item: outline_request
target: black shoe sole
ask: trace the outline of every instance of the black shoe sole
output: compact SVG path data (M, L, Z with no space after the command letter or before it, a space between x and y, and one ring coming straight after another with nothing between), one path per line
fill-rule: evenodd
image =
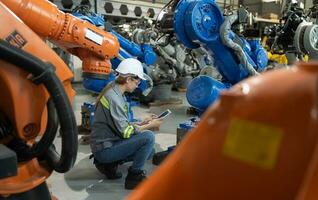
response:
M127 183L127 181L125 181L125 189L130 190L135 189L137 187L140 182L139 181L135 182L131 182L131 181Z
M122 174L121 173L117 173L113 175L107 175L105 174L107 179L112 180L118 179L122 178Z

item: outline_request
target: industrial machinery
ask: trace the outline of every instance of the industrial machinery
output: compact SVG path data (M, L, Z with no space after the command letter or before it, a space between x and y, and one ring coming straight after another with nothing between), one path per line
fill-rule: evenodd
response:
M223 200L234 199L278 199L302 199L313 200L318 198L318 194L316 188L318 167L317 163L318 159L318 106L317 102L318 94L318 63L301 64L293 69L283 69L266 73L262 75L249 78L222 92L219 98L205 113L197 127L188 135L160 167L155 171L153 175L131 194L128 199L217 199ZM216 7L212 4L201 4L195 1L180 1L177 8L187 3L191 5L186 9L177 9L176 15L185 15L178 25L183 24L188 28L179 36L186 40L193 37L201 30L207 30L201 36L199 41L215 33L219 24L215 17L208 17ZM214 44L216 40L206 42L207 46ZM189 17L191 9L195 11L192 18ZM197 29L190 29L191 25L196 25ZM203 90L197 93L199 98ZM179 28L175 30L184 31Z
M190 81L199 74L201 69L207 67L211 67L212 69L213 60L210 54L203 48L190 49L186 47L176 39L174 33L165 33L157 29L153 20L146 18L142 18L137 21L113 27L119 32L127 38L130 38L134 43L141 44L147 43L151 45L159 57L153 66L150 66L151 69L149 74L153 80L155 86L163 84L174 84L176 88L185 89Z
M144 200L180 199L184 200L197 199L209 199L228 200L237 199L280 200L284 199L313 200L318 198L317 186L318 178L318 62L313 63L301 63L291 69L282 69L270 71L258 76L251 77L235 85L226 91L222 91L218 101L213 104L206 112L198 125L181 143L173 152L149 178L130 194L128 200Z
M182 0L180 1L170 1L166 6L159 24L158 29L165 33L176 34L177 39L188 48L195 48L204 47L209 54L213 57L214 65L219 73L213 73L213 68L205 68L201 71L210 75L201 75L193 79L190 83L187 88L186 96L189 103L196 111L199 116L203 114L210 105L217 100L221 91L229 88L243 79L253 75L257 75L265 69L268 60L267 53L261 45L259 38L244 38L241 33L244 28L252 19L252 17L245 8L241 7L237 10L227 10L225 18L214 0ZM193 118L183 123L181 123L177 129L177 138L179 140L197 124L198 118ZM220 74L222 78L218 78ZM168 154L161 154L166 156Z
M149 18L142 17L142 18L129 24L124 24L116 26L112 30L112 26L107 22L105 23L104 17L98 14L93 13L88 5L79 5L73 10L73 14L81 19L86 20L99 27L105 28L118 38L121 48L118 57L111 60L113 69L115 69L123 58L136 57L145 64L144 67L145 73L149 75L150 81L144 82L140 85L140 89L149 92L152 88L149 82L155 86L154 90L148 98L141 97L143 102L166 98L170 98L171 88L172 84L175 83L180 87L185 89L188 83L193 77L199 75L200 69L207 66L211 67L212 61L211 57L204 48L199 48L191 50L187 48L179 42L178 43L175 37L165 33L161 34L160 31L153 27L152 20ZM83 84L85 88L98 93L108 82L113 80L115 76L113 74L107 79L100 79L84 78Z
M83 20L87 21L96 26L106 30L116 37L120 44L119 54L115 58L111 59L112 69L116 69L122 59L135 57L145 64L144 66L145 75L147 79L146 81L142 81L137 90L146 95L151 91L152 87L152 80L147 74L147 66L153 64L156 59L156 55L152 49L150 45L146 44L138 45L128 40L119 34L111 28L111 24L105 21L103 16L95 13L91 12L89 5L80 4L73 10L72 15ZM98 76L92 77L93 76L87 77L83 76L83 85L86 89L91 91L95 93L99 93L107 84L115 79L115 73L111 71L108 77L102 77Z
M267 53L262 47L259 39L248 39L241 36L241 32L244 27L252 18L248 12L242 7L237 10L225 13L227 16L223 16L215 1L211 0L198 1L182 0L177 3L172 1L170 5L167 5L167 9L160 22L162 32L175 31L178 40L184 44L187 48L197 48L202 46L212 55L215 66L222 76L222 82L218 81L206 76L199 76L192 81L188 87L186 96L190 105L203 112L212 103L218 98L220 91L225 89L247 77L263 71L267 64Z
M317 46L318 40L318 26L314 19L317 20L317 10L318 2L316 1L313 2L313 7L306 12L300 1L290 0L286 0L283 4L281 14L280 24L266 27L264 34L268 36L268 44L271 48L272 53L285 53L289 64L293 64L293 63L298 60L304 61L305 55L309 55L309 59L318 59L318 50Z
M83 62L83 73L87 76L108 76L111 69L109 59L117 56L119 49L119 44L116 38L111 34L99 29L91 24L59 11L57 7L48 1L40 0L1 0L0 5L0 22L3 26L0 30L0 86L2 93L0 100L0 141L1 154L0 193L1 199L52 199L44 180L49 177L53 170L62 173L66 172L74 165L77 152L77 132L76 123L71 104L74 94L70 81L73 75L65 64L42 39L47 39L71 53L79 57ZM62 144L61 155L57 152L52 144L59 124L61 129Z
M148 75L152 78L154 87L151 93L146 97L141 98L142 103L153 105L172 104L178 104L183 103L181 99L172 97L171 93L171 89L175 89L179 91L185 91L189 83L192 79L200 74L201 70L204 74L211 71L217 72L213 66L213 59L206 49L202 48L191 49L187 48L177 40L173 31L169 32L162 31L162 29L158 29L154 20L143 16L141 19L133 21L132 22L114 26L114 29L119 33L139 45L146 44L150 44L156 53L157 55L157 61L152 65L148 66ZM205 71L201 69L206 68Z

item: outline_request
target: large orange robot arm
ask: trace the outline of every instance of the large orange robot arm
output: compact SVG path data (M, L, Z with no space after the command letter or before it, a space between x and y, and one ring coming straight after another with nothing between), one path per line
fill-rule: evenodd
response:
M119 44L114 36L90 24L58 10L56 6L47 1L41 0L0 0L0 22L3 26L0 30L0 128L0 150L3 154L3 148L10 150L13 156L10 165L5 165L10 171L0 178L0 199L8 196L14 200L16 196L36 194L33 199L48 199L37 194L39 190L46 192L42 193L49 196L45 182L53 169L58 172L63 173L69 170L75 163L77 151L77 136L76 121L70 102L74 94L70 81L72 74L65 64L41 39L48 39L82 59L84 73L104 76L110 72L110 59L118 54ZM57 153L51 144L54 140L58 124L60 124L62 140L61 154ZM39 161L39 157L43 156L44 160ZM41 135L40 141L35 140Z
M69 14L67 14L59 10L55 5L48 1L42 0L2 0L3 3L12 11L28 26L35 32L42 37L50 40L62 48L79 57L83 62L83 73L89 75L89 74L108 75L111 69L111 65L109 61L111 58L116 57L119 51L119 44L117 38L110 33L106 32L87 22L79 19Z

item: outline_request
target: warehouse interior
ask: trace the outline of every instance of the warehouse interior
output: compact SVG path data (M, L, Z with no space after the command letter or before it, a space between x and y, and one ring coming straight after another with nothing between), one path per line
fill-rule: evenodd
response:
M0 91L0 199L13 200L90 200L109 199L122 200L205 199L314 200L318 198L318 87L318 0L0 0Z

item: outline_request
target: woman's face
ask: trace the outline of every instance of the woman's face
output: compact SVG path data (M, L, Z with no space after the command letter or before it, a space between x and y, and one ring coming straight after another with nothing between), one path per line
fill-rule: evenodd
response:
M127 89L128 91L126 92L132 92L137 88L140 83L141 80L138 78L133 77L129 77L127 80Z

